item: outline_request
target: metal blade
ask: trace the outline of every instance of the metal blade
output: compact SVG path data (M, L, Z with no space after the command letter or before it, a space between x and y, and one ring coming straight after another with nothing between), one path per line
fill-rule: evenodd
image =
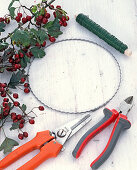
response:
M120 113L125 114L123 115L127 115L129 111L130 111L133 106L133 96L131 96L127 98L122 102L121 101L120 105L116 110Z
M91 120L91 114L88 113L88 114L85 115L85 113L82 117L81 115L80 118L74 119L75 120L69 122L62 126L54 130L53 133L55 135L56 139L60 144L64 145L65 142L70 138L78 131L84 126Z

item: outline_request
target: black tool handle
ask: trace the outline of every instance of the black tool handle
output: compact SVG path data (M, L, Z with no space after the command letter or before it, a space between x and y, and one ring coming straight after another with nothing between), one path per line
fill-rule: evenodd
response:
M88 142L89 141L95 136L99 133L105 128L110 125L113 121L115 121L119 114L116 110L112 110L112 111L108 109L105 108L104 110L104 114L105 114L104 118L94 126L85 133L79 141L76 146L72 153L72 155L76 158L78 158L80 155L82 151Z
M111 134L108 142L105 148L101 154L92 162L90 166L91 166L92 169L96 169L100 167L110 155L112 152L117 142L120 135L123 130L128 129L131 127L131 123L128 121L126 116L121 114L120 114L115 124Z

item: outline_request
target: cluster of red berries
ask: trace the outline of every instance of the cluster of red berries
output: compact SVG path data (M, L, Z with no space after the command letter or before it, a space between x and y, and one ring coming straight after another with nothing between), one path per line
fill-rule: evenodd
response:
M32 17L28 15L27 16L22 18L22 13L18 13L16 17L17 18L15 18L18 23L21 21L21 17L22 19L22 23L24 24L28 22L29 21L31 21Z
M8 98L4 98L2 103L3 107L2 110L3 110L1 114L0 115L0 120L8 116L10 112L10 108L9 99Z
M59 24L60 22L60 26L64 26L65 28L67 25L67 21L69 20L69 16L65 16L61 15L59 17L60 19ZM55 18L57 17L56 12L54 10L53 14ZM57 5L56 7L57 9L61 9L61 6ZM52 5L50 5L50 9L54 9L54 6ZM59 11L60 14L63 14L61 13L63 12Z
M7 24L11 23L10 22L10 18L4 17L6 18L0 17L0 22L5 22Z
M0 83L0 93L1 97L6 97L6 89L4 89L8 86L7 85L6 83Z
M29 93L30 91L29 87L29 83L25 83L24 82L26 81L26 78L24 77L21 78L21 83L23 83L25 84L23 85L24 87L24 93Z

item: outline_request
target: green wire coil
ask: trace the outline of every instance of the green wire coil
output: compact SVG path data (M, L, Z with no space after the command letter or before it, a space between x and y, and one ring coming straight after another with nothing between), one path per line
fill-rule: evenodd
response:
M129 49L128 48L128 46L119 40L113 35L112 35L106 30L99 25L95 23L95 22L90 19L89 18L89 17L83 14L79 14L76 18L76 21L81 25L86 28L93 33L103 40L108 44L120 52L124 54L125 50Z

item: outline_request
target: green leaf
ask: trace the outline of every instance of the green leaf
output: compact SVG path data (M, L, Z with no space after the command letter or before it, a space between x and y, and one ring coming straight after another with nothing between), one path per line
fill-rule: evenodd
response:
M45 56L45 51L42 49L37 48L39 47L32 47L34 48L30 48L32 49L30 50L34 56L34 57L39 58L41 58Z
M27 107L24 103L22 106L22 110L25 111L26 111Z
M0 151L4 150L4 154L8 153L6 152L11 152L13 147L16 146L20 145L19 144L18 142L14 140L7 137L6 137L4 141L3 142L0 147Z
M9 11L12 18L14 18L15 14L15 9L17 8L12 7L8 9L10 10Z
M56 38L63 33L60 31L60 27L59 20L60 19L56 18L55 19L53 22L52 26L47 28L48 32L48 34Z
M13 123L11 128L10 129L10 130L14 130L19 128L19 122L15 122L17 123Z
M13 73L10 79L10 81L8 85L11 89L12 88L16 89L16 87L19 83L24 74L23 75L22 71L18 71L17 73Z
M7 48L9 44L5 42L4 43L0 43L0 51L6 49Z
M52 26L53 26L54 21L53 23L53 21L50 21L44 25L43 28L48 28Z
M21 59L20 63L23 68L27 67L27 63L31 61L30 60L26 55L22 58Z
M46 40L44 39L48 39L49 38L45 30L41 29L37 31L39 32L37 33L39 38L41 42L41 44Z
M39 15L44 15L45 13L45 8L43 7L40 11Z
M22 44L24 46L29 46L30 44L30 37L28 32L22 30L19 30L15 31L15 32L12 37L12 41L14 41L19 44Z
M8 7L8 9L10 9L15 1L20 1L18 0L12 0Z
M53 30L49 30L48 32L49 34L50 35L56 38L60 35L64 33L63 32L55 30L51 29Z
M31 9L32 14L33 13L36 13L37 9L37 6L33 6Z
M4 32L4 30L5 32L4 27L7 25L3 23L5 22L1 22L0 25L0 32Z

